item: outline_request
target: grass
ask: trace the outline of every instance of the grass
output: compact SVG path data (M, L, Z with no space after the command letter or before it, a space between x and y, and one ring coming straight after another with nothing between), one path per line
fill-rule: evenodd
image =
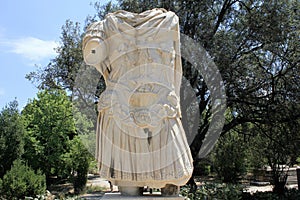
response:
M86 193L89 194L98 193L102 193L103 191L103 194L105 190L106 192L106 188L96 185L90 185L86 187Z

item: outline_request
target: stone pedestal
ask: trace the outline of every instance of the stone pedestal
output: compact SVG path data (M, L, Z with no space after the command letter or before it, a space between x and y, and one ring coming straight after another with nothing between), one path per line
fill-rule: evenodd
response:
M178 196L180 197L175 197L173 196L169 197L165 197L158 195L153 195L135 196L121 196L121 194L119 193L106 193L103 197L102 199L105 200L124 200L122 199L131 200L184 200L184 197Z

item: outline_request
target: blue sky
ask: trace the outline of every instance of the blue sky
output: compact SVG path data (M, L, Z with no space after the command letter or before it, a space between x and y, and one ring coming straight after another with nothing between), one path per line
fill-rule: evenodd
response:
M53 49L58 45L62 27L67 19L79 22L83 25L85 18L89 15L95 14L95 8L91 5L95 0L20 0L16 1L2 0L0 2L0 90L0 110L8 103L16 98L18 99L20 109L25 106L29 98L35 98L37 91L34 85L25 78L25 75L32 71L36 70L35 65L45 66L56 55ZM105 4L109 0L101 0L101 3Z

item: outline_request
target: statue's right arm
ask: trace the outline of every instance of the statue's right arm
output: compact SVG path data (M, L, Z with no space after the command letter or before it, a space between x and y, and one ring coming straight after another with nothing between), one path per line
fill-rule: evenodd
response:
M87 30L85 36L83 40L83 54L84 60L86 64L94 66L97 68L102 61L107 57L107 48L104 40L105 38L105 34L103 28L103 21L99 21L101 22L96 22L90 25Z
M83 54L84 60L86 63L86 64L91 65L96 67L97 66L105 59L107 55L106 46L103 40L102 40L98 38L91 38L86 44L83 50Z

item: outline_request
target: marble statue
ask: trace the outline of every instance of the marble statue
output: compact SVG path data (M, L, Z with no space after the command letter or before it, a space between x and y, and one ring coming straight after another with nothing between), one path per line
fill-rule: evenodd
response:
M181 121L180 102L180 89L182 74L181 57L180 59L179 23L178 16L172 12L161 9L153 9L138 14L121 10L107 15L104 20L92 23L87 30L83 42L83 49L84 59L86 63L95 67L103 75L106 85L106 89L100 96L98 106L99 111L96 144L97 142L96 158L99 163L99 172L101 177L105 178L118 186L123 195L142 195L142 187L161 188L163 196L178 195L179 186L186 184L193 172L192 158Z

